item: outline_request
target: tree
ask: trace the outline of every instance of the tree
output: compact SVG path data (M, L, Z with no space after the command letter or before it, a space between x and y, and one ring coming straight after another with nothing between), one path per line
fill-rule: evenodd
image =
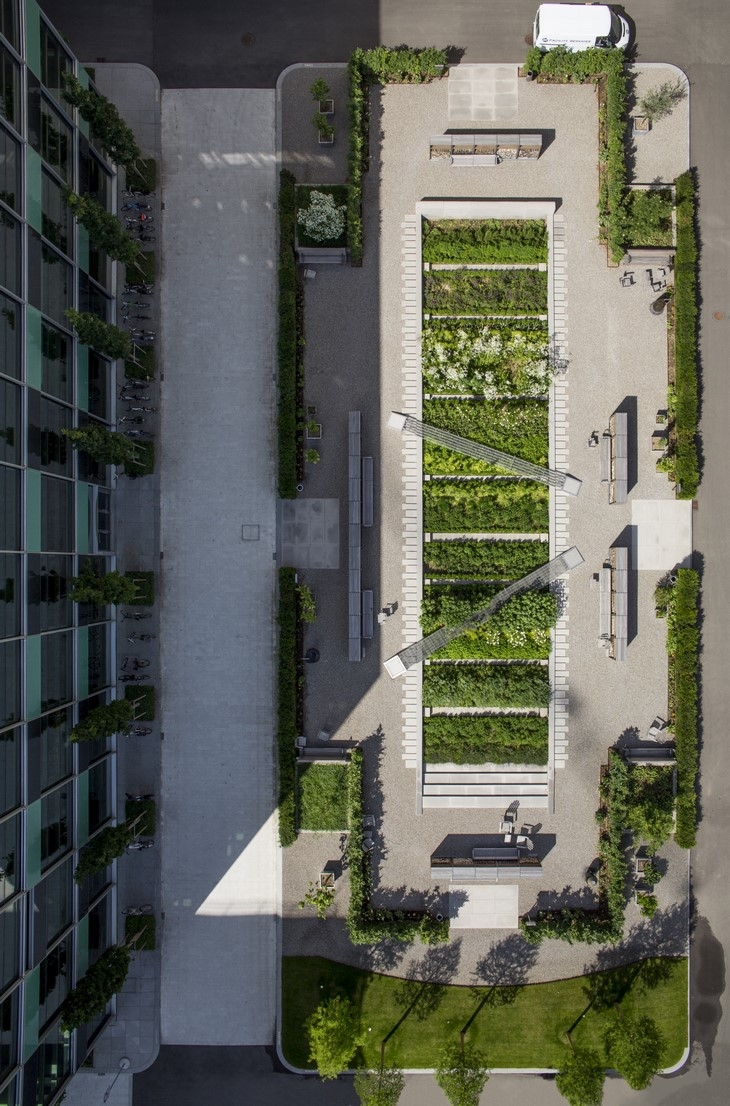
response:
M105 149L113 161L129 170L141 156L141 152L137 144L132 131L122 118L117 109L107 98L92 89L84 88L73 73L63 72L64 94L67 101L78 109L80 114L90 125L96 137Z
M122 855L127 847L131 844L135 836L134 823L125 823L119 825L105 828L93 837L86 847L74 872L74 880L80 887L89 876L105 869L115 859Z
M138 263L141 256L141 250L138 244L131 239L116 217L90 196L80 196L67 186L64 190L64 200L77 219L87 230L92 241L99 247L103 249L113 258L129 266Z
M61 432L68 438L74 448L83 450L94 460L107 464L124 465L134 461L136 450L135 444L119 432L109 430L96 423L91 423L84 428L70 429L65 429Z
M90 968L74 989L70 991L61 1006L61 1027L64 1032L70 1032L102 1012L113 995L121 990L128 974L130 962L130 950L121 946L115 945L106 950Z
M321 1004L307 1020L305 1027L308 1035L310 1050L309 1059L315 1062L322 1080L335 1079L342 1070L346 1068L361 1040L356 1028L356 1011L353 1003L339 995Z
M72 589L69 595L73 601L93 603L99 606L110 604L133 603L137 596L137 587L134 579L115 570L102 576L97 575L91 562L87 560L79 576L72 578Z
M298 211L297 220L311 239L318 242L338 239L345 231L346 205L336 206L333 195L313 190L310 194L308 206Z
M358 1070L354 1078L354 1088L360 1099L361 1106L396 1106L403 1090L405 1082L403 1072L396 1067L382 1066L378 1071L373 1071L364 1069Z
M600 1056L595 1050L575 1050L556 1077L556 1087L571 1106L601 1106L603 1098L603 1086L605 1078L605 1070Z
M326 917L327 911L334 901L335 894L335 890L334 886L328 887L322 887L315 884L311 883L303 899L297 903L298 909L303 909L307 906L312 906L316 909L317 917L323 921Z
M84 312L79 312L73 309L69 309L64 313L76 331L78 337L81 342L94 348L100 353L115 359L125 358L131 353L132 345L130 336L113 324L108 324L92 313Z
M609 1063L626 1081L633 1090L641 1090L647 1088L660 1067L665 1046L664 1037L654 1021L648 1016L633 1017L621 1014L619 1010L614 1016L606 1034L605 1043Z
M478 1100L487 1081L486 1058L482 1052L473 1047L454 1044L442 1048L434 1074L437 1082L452 1106L478 1106Z
M320 103L329 98L330 89L326 82L323 78L319 77L314 81L310 87L310 92L314 100Z
M685 99L687 95L685 82L678 78L674 81L668 81L661 84L646 94L639 104L639 112L653 122L657 121L670 115L676 105Z
M129 731L134 720L134 707L131 701L124 699L119 699L91 710L84 720L78 723L71 731L68 739L73 742L82 742L101 739L118 732L125 733Z

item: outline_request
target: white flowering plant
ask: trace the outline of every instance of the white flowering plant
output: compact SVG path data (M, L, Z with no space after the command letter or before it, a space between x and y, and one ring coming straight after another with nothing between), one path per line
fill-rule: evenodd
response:
M337 205L331 194L313 190L309 196L309 205L298 212L297 221L311 240L318 242L324 242L338 239L344 233L346 217L346 205Z

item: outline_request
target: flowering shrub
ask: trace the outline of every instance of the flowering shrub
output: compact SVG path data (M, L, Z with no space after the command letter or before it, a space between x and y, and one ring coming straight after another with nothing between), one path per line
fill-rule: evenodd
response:
M506 396L540 396L548 393L552 375L549 359L549 341L545 324L521 319L517 325L493 320L486 324L478 320L463 320L459 324L434 319L424 329L422 337L422 366L425 390L432 393L463 394L481 394L490 399Z
M346 212L346 205L337 206L332 195L313 190L310 195L308 207L298 212L297 220L311 239L322 242L339 238L344 233Z

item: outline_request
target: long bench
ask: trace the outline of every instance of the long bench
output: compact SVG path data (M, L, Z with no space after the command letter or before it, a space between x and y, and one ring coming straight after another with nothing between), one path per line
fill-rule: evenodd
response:
M362 593L362 635L363 639L372 639L374 630L374 598L372 590L364 590Z
M643 763L658 766L674 767L676 763L675 755L673 749L666 747L660 747L652 749L641 747L631 747L623 750L624 758L631 763Z
M612 581L612 571L610 567L604 566L600 572L600 592L599 635L601 640L605 642L610 641L611 633Z
M627 414L623 412L616 412L611 417L609 424L612 445L611 452L611 468L609 490L609 503L621 504L627 502L628 490L628 455Z
M447 160L453 166L486 166L497 165L506 160L537 160L541 154L543 138L542 132L519 132L481 131L468 134L456 133L431 136L430 140L429 155L431 160Z
M616 661L625 661L627 657L628 631L628 549L624 547L612 547L610 551L611 571L611 631L612 655Z
M336 248L312 247L298 247L296 251L297 259L300 264L324 264L328 265L337 264L345 264L347 261L347 251L346 247Z
M497 155L483 154L454 154L448 159L451 165L457 167L475 167L496 166L501 162Z
M372 456L362 456L362 524L365 528L373 526L374 510L374 469Z
M672 247L663 248L659 247L633 247L623 256L621 264L625 266L645 264L670 265L673 263L676 250Z
M349 505L348 532L348 653L350 662L360 662L362 657L361 560L362 479L361 452L361 411L350 411L348 422L348 483Z
M542 877L542 867L538 860L530 865L521 860L501 859L503 860L484 861L470 865L431 865L430 876L432 881L460 882L464 881L497 882L501 880L510 881L517 879L538 879Z
M472 859L476 861L488 859L518 859L520 855L520 850L512 846L497 846L493 847L472 848Z

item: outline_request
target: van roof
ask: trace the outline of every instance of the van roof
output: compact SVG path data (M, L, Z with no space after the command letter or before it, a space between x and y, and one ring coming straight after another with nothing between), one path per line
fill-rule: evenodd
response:
M608 35L611 27L611 12L607 5L570 4L565 3L547 3L539 6L540 38L564 40L574 40L591 39Z

